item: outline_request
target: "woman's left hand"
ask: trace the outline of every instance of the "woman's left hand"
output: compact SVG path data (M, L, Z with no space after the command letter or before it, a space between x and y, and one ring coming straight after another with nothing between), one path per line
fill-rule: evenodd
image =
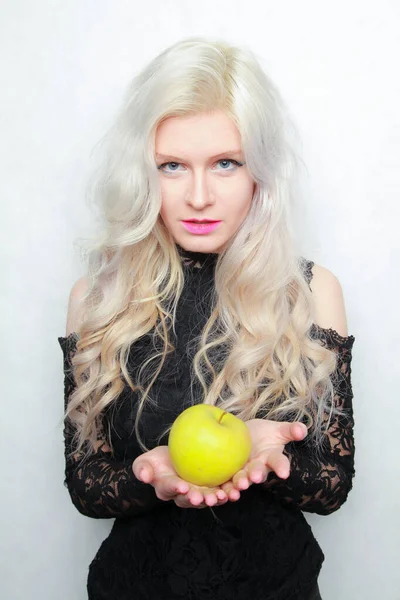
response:
M286 479L290 473L290 461L283 453L286 444L292 441L302 441L306 436L308 431L306 426L299 422L280 422L263 419L253 419L246 421L252 440L252 451L248 462L232 479L220 486L229 496L232 490L244 490L254 483L262 483L266 481L269 473L273 470L281 479Z

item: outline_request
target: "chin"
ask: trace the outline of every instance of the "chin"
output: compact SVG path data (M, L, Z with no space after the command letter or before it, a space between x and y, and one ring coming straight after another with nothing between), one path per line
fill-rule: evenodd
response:
M180 240L175 238L176 243L186 250L194 252L215 253L219 253L222 246L224 242L219 240L213 240L205 235L200 235L196 237L191 235L190 239L186 238Z

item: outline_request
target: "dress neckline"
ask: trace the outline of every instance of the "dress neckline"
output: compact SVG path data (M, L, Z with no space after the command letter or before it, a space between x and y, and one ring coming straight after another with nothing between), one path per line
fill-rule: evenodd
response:
M218 253L206 253L186 250L176 243L177 250L181 258L182 264L186 267L190 267L194 269L203 269L208 266L214 267L217 261L218 257Z

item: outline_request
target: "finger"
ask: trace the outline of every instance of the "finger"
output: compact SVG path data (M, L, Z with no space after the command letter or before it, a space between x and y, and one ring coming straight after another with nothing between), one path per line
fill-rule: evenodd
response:
M239 500L240 496L240 491L235 488L232 482L233 481L228 481L221 486L222 490L227 494L229 501L235 501Z
M280 449L276 449L274 450L270 450L260 454L259 457L260 462L264 462L268 471L274 471L278 477L285 479L289 476L290 472L290 462L288 458L284 455Z
M204 502L204 497L200 490L192 486L186 495L188 501L194 506L198 506Z
M202 503L198 505L194 505L187 499L187 495L177 495L174 499L175 504L179 507L182 508L188 509L189 508L196 508L200 509L206 507L205 503Z
M247 468L247 472L249 480L253 483L261 483L265 481L268 475L270 469L268 469L264 461L263 461L258 458L253 460L248 464Z
M144 460L135 465L134 473L137 478L144 483L151 483L154 478L154 471L151 464L147 461Z
M278 432L279 436L284 444L288 443L292 441L301 441L307 436L308 430L305 424L298 422L280 422L278 428Z
M156 487L156 492L160 493L163 497L167 499L171 499L180 494L186 494L190 489L189 483L181 479L177 476L172 475L168 475L163 478L160 478L158 485Z
M229 502L229 499L227 495L226 498L223 500L219 500L217 506L223 505Z
M220 488L209 488L202 486L193 486L192 490L187 494L188 499L196 506L200 503L204 503L208 506L213 506L217 505L221 501L225 501L227 497L224 491Z
M291 436L292 434L294 440L297 441L303 440L308 434L308 430L307 426L303 423L297 422L293 423L292 422L291 432Z
M216 495L219 501L223 501L228 499L228 497L225 491L222 488L216 491Z
M243 469L242 469L236 473L232 479L233 486L238 490L244 490L248 488L251 484L251 483L248 477L247 471Z
M205 502L207 506L216 506L214 505L218 504L218 498L215 492L211 493L206 493L204 497L204 502Z
M223 503L229 499L225 491L220 487L216 487L218 488L213 488L209 490L207 488L204 492L205 501L208 506L213 506L217 504ZM212 504L209 502L212 501Z

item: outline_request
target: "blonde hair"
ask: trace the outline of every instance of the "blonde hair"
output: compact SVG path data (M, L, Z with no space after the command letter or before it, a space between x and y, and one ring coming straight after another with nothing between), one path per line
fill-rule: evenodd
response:
M274 420L304 420L317 449L322 445L324 432L335 409L333 405L334 391L330 375L336 367L336 354L309 336L314 317L313 299L294 246L289 210L293 197L296 156L289 139L291 123L279 93L251 51L221 41L197 37L184 40L166 49L134 78L115 124L105 138L107 154L94 186L94 198L102 219L101 233L88 244L88 290L82 302L84 316L78 332L77 351L72 360L76 387L72 394L65 414L76 426L76 451L85 447L91 453L102 431L102 416L105 410L121 393L126 383L140 395L135 430L142 449L148 450L139 435L138 424L145 402L152 402L150 391L168 354L174 349L167 333L174 327L177 304L184 284L184 275L180 255L173 239L159 217L161 198L158 173L155 161L155 131L165 118L221 109L230 117L240 131L245 161L256 184L251 208L240 228L218 257L215 268L214 308L203 330L193 365L193 375L199 378L203 392L203 402L218 405L247 421L259 414ZM137 340L151 330L164 348L147 359L141 368L136 381L132 381L127 365L129 349ZM210 356L218 350L224 357L223 365L217 371Z

